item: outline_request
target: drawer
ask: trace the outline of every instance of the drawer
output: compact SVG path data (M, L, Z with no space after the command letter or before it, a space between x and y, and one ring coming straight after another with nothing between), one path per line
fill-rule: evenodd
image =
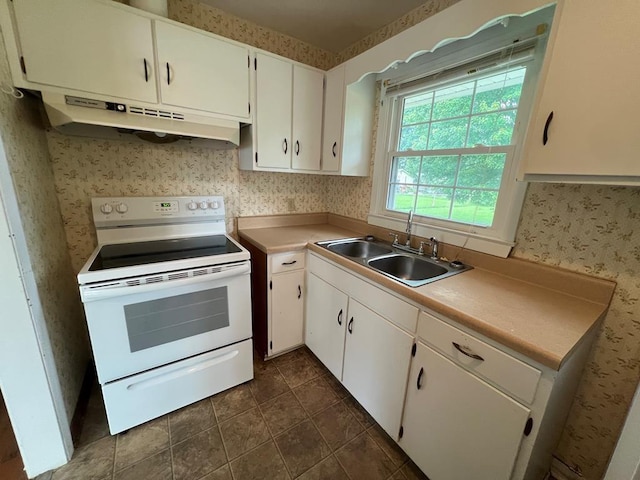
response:
M302 269L305 267L305 250L292 252L269 255L270 267L271 274L275 274L287 271Z
M102 389L109 427L111 434L118 433L247 381L253 379L252 341L250 339L203 354L103 385Z
M533 402L541 374L539 370L527 364L444 322L425 312L421 312L418 323L418 336L425 342L433 346L455 362L463 366L468 370L491 381L503 390L530 404ZM472 358L473 354L481 358Z

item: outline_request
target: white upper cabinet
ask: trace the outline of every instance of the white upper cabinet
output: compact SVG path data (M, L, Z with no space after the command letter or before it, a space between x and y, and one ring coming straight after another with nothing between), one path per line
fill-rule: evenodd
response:
M322 162L322 170L326 172L334 172L338 173L339 169L342 145L342 132L344 108L345 72L345 66L340 66L327 72L325 79L324 114L323 123Z
M359 81L350 85L345 85L345 64L326 72L325 81L322 156L322 171L329 174L353 176L368 176L371 157L371 148L373 129L375 102L375 77L370 75Z
M311 173L318 172L320 168L322 123L323 81L323 71L301 65L280 57L257 52L255 60L255 121L253 125L243 129L239 156L241 169L252 170Z
M558 4L536 103L523 153L522 164L519 177L525 180L615 184L640 184L640 163L637 158L640 144L635 118L640 108L640 97L637 93L637 78L640 74L640 64L637 59L640 48L640 37L637 32L637 20L640 16L640 3L636 0L621 0L614 2L564 0Z
M152 20L102 3L71 0L27 0L13 2L17 29L27 80L37 84L56 86L91 93L114 96L126 99L155 103L157 99L152 31Z
M161 99L162 104L178 106L215 113L240 117L249 117L249 53L248 49L168 23L156 21L155 26Z
M309 170L316 171L320 169L323 96L323 73L317 70L297 65L293 65L293 101L292 134L293 145L292 158L292 168L298 170Z

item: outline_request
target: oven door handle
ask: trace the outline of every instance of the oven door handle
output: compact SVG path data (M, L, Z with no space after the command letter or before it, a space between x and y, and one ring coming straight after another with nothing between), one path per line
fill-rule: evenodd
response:
M111 285L107 284L100 286L85 285L80 287L81 298L84 303L88 302L101 300L129 295L152 292L184 286L192 285L247 274L249 274L251 270L249 261L241 264L232 266L225 266L223 270L219 272L198 276L165 281L154 283L129 286L125 286L119 283Z

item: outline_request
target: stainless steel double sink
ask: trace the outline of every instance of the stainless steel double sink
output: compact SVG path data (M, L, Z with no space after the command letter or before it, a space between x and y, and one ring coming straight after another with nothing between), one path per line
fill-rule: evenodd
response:
M454 275L458 274L473 268L456 261L451 262L443 260L438 260L405 251L388 244L377 241L371 237L363 237L332 241L317 242L318 245L395 280L411 287L417 287Z

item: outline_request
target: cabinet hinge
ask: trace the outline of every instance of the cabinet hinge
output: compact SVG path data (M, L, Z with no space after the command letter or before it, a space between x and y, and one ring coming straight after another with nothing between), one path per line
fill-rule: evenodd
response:
M257 165L258 161L258 152L255 152L255 162Z
M399 432L399 438L400 440L403 436L404 431L403 426L401 426Z
M257 70L257 58L258 57L254 58L254 70Z
M529 417L525 425L524 431L524 435L527 436L531 433L533 426L533 419Z
M272 350L273 349L272 342L271 340L269 343L270 350L271 349Z
M411 352L412 357L415 357L417 348L417 344L415 342L412 347Z
M271 282L270 280L269 285L270 290L272 290L272 280Z
M26 75L26 66L25 61L23 56L21 56L20 59L20 64L22 72Z

